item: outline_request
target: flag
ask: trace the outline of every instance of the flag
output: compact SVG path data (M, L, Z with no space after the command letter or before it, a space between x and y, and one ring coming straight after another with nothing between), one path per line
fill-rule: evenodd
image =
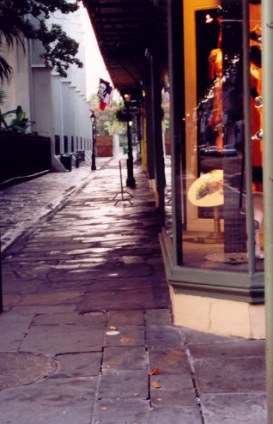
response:
M110 83L100 78L99 82L99 86L97 95L100 101L100 110L104 110L106 106L110 104L111 102L112 87L111 87Z

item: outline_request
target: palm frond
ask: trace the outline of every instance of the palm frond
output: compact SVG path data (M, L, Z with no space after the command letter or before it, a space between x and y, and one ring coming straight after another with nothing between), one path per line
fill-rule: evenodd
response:
M5 80L9 81L11 76L12 68L5 59L1 56L0 57L0 80L3 84L4 79Z
M4 90L0 87L0 105L3 105L4 101L6 98L6 94Z

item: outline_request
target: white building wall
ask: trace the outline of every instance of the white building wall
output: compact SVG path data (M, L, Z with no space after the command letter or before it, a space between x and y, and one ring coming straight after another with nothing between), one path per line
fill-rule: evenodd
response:
M59 75L55 73L56 74L52 73L51 76L51 84L50 89L51 87L52 103L52 113L54 118L53 123L53 132L52 136L54 140L55 139L55 135L59 135L61 143L63 139L63 114L62 109L63 99L60 92L61 90L61 79ZM61 147L61 151L63 151L63 144L59 147ZM55 153L55 147L54 145L53 154Z
M25 53L21 44L16 44L14 49L9 49L4 44L1 48L1 55L3 55L12 68L12 76L9 82L5 81L2 86L5 93L5 99L4 104L1 108L3 113L11 110L15 110L18 105L21 105L23 109L26 113L29 118L30 114L30 87L29 64L29 53L26 41L26 48ZM10 119L11 120L14 116L11 116Z
M51 84L51 76L49 71L44 67L32 67L32 81L33 85L32 96L32 118L35 123L33 127L40 135L46 136L53 137L54 116L53 115L53 101L50 88Z
M74 113L73 102L71 97L70 86L70 82L65 80L62 80L61 84L62 88L63 104L63 111L62 109L63 117L64 134L68 139L68 151L71 151L71 137L73 134L74 127L72 118Z
M51 138L53 147L55 134L60 137L61 154L64 152L64 136L68 137L69 152L71 149L71 137L74 136L74 145L76 149L76 138L91 139L91 127L89 106L86 91L86 67L80 68L73 64L69 70L67 78L62 78L53 70L45 67L40 56L41 51L41 42L26 42L26 54L19 44L12 50L6 52L5 56L13 69L11 82L3 87L7 96L3 112L14 109L20 104L30 120L35 121L32 130ZM86 56L84 38L84 26L82 22L83 14L88 12L82 7L75 14L62 15L56 12L50 21L61 25L68 35L79 42L79 52L77 56L84 64Z

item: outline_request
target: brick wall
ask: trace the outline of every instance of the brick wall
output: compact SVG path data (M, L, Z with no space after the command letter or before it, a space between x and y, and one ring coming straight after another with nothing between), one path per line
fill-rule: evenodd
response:
M113 155L113 136L108 135L106 136L97 136L96 140L97 156L100 157L112 157Z

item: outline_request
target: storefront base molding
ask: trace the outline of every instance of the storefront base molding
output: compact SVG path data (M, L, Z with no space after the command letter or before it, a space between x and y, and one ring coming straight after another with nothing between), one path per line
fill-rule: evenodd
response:
M151 191L155 192L156 190L156 188L155 179L149 179L149 183Z
M172 304L174 324L191 328L200 331L225 336L241 337L249 339L265 339L265 306L261 304L256 305L230 300L212 298L201 296L194 296L185 294L178 288L170 286L170 293Z
M156 183L155 179L150 179L149 182L150 188L153 193L154 193L155 201L155 207L159 207L160 204L158 192L156 187Z

